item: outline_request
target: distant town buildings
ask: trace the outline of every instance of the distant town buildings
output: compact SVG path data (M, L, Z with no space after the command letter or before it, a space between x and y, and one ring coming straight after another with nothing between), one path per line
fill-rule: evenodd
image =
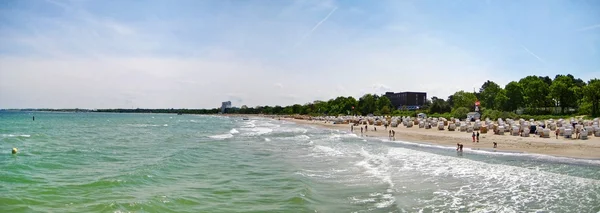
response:
M226 113L227 109L231 108L232 106L231 101L225 101L227 102L222 102L221 109L220 113Z
M401 93L386 92L384 96L386 96L391 102L393 106L397 109L402 109L404 108L410 110L418 109L422 107L424 105L427 98L427 94L424 92L399 92Z

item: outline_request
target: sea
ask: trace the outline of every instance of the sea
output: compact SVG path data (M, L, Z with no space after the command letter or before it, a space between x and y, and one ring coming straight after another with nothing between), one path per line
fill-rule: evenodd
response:
M351 132L299 124L275 119L251 117L247 120L237 117L194 115L155 114L10 112L0 112L0 212L276 212L600 212L600 161L518 153L507 153L465 149L463 153L457 153L455 148L377 138L362 137ZM13 147L20 151L16 154L10 154Z

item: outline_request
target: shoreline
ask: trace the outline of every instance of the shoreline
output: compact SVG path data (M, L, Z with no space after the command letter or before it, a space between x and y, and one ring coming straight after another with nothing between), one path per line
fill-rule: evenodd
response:
M396 132L395 139L397 141L455 148L457 143L463 144L465 149L477 151L512 153L538 154L556 157L562 157L586 160L600 160L600 137L590 136L588 140L582 140L566 139L562 137L556 139L553 134L550 138L541 138L537 136L524 137L507 135L496 135L490 132L486 133L481 133L479 143L472 143L471 133L456 131L441 130L420 128L416 126L409 128L400 125L397 127L388 127L386 131L385 126L378 126L368 125L368 130L361 135L360 130L360 126L355 126L353 133L361 137L373 137L384 140L388 139L389 130L393 130ZM276 119L293 122L297 124L314 126L331 129L342 130L346 132L350 132L350 124L334 124L330 122L298 119L283 116L249 115L224 115L230 117L254 117ZM493 148L493 142L497 142L498 148ZM373 131L375 126L378 131Z

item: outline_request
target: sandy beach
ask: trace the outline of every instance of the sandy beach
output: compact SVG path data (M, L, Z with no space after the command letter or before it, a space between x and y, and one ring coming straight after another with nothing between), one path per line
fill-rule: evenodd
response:
M508 134L502 135L496 135L491 132L485 134L481 134L479 143L472 143L471 133L457 131L437 130L437 128L427 129L416 126L409 128L400 125L397 127L388 127L386 131L385 126L377 126L369 125L367 130L361 136L360 126L354 126L354 133L362 137L375 137L388 139L389 130L395 130L395 140L411 142L441 145L455 148L457 143L462 143L465 149L478 149L493 150L509 152L523 152L565 157L592 159L600 159L600 137L590 136L587 140L569 139L559 136L557 140L552 132L550 138L541 138L532 134L528 137L512 136ZM296 119L288 117L280 117L280 119L297 123L297 124L318 126L325 128L337 129L349 132L351 131L351 124L334 124L330 122L311 120ZM498 144L497 148L493 149L493 142ZM375 126L378 131L373 131Z

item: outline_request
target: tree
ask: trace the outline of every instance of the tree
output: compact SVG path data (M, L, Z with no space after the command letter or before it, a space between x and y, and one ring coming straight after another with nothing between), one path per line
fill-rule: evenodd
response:
M450 97L449 95L446 101L451 108L454 108L454 95L450 95Z
M380 111L382 115L389 115L391 112L390 107L388 106L384 106Z
M500 90L502 90L502 89L499 85L492 81L489 81L489 80L484 83L480 89L480 93L481 93L480 97L484 107L492 109L496 107L496 104L494 104L496 96L497 96Z
M550 88L550 95L554 100L561 108L561 113L564 113L564 108L575 106L577 102L575 91L577 90L573 80L574 79L567 76L558 75L554 80Z
M519 81L519 84L524 88L525 102L528 107L536 109L548 106L550 102L547 95L548 95L550 90L549 87L551 87L540 78L536 76L527 76Z
M453 117L461 119L463 119L467 118L467 113L469 113L470 112L469 108L463 107L459 107L455 109L454 109L452 113Z
M508 100L509 100L506 94L506 91L502 89L498 91L496 96L494 98L494 108L497 109L504 111L511 111L510 107L508 105Z
M443 99L438 98L434 96L433 98L432 96L432 103L429 109L429 112L432 113L444 113L451 112L451 108L449 104Z
M376 104L376 100L374 95L370 94L365 94L364 96L359 99L358 103L359 107L359 111L360 111L362 115L366 115L370 113L374 113L376 110L377 109Z
M475 103L477 100L476 96L472 93L466 92L461 90L453 94L454 107L452 108L456 109L460 107L464 107L468 109L472 109L473 108Z
M600 116L600 109L599 111L600 103L600 79L591 79L588 83L583 89L583 93L585 97L592 105L592 116Z
M524 92L522 87L518 82L512 81L505 86L506 97L508 98L506 105L506 109L504 110L510 111L514 111L518 109L519 108L524 107Z
M387 114L383 112L383 109L387 107L388 112L392 106L393 108L391 101L385 96L380 96L376 101L377 109L381 111L382 114ZM389 114L389 113L390 112L386 113Z
M543 77L541 76L537 77L549 86L551 86L552 82L553 82L551 78L547 76Z

